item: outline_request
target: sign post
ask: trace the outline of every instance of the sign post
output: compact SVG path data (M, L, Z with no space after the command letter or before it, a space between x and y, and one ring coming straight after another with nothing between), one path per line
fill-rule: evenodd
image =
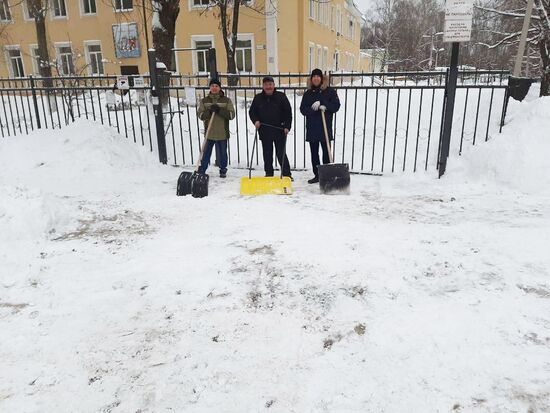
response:
M446 0L445 9L445 23L443 41L452 43L452 47L450 67L446 81L445 96L445 104L443 124L443 129L440 144L438 164L439 178L445 173L447 161L449 155L451 134L458 74L458 62L460 42L466 42L470 40L471 35L473 12L473 0Z

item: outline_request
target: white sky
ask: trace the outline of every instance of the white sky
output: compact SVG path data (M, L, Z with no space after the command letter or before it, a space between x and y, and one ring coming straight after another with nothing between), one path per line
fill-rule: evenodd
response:
M365 13L368 8L373 4L374 0L354 0L355 3L361 12Z

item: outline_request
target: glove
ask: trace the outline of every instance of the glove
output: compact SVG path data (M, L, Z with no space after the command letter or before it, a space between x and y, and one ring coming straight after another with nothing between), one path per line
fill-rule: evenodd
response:
M311 105L311 109L315 111L319 111L318 110L321 104L320 101L316 101Z
M209 109L211 113L219 113L220 111L220 107L216 104L212 104Z
M327 110L326 106L324 105L320 105L319 108L319 110L323 111L323 112Z

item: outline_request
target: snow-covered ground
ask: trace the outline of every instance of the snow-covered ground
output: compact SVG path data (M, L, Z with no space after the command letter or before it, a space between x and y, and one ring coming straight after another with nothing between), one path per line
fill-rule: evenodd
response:
M241 170L231 170L225 181L211 168L210 197L199 199L174 196L179 168L160 166L152 153L125 140L112 129L82 119L65 129L0 139L0 411L5 412L509 412L550 412L550 174L547 159L550 149L550 100L546 98L511 104L504 133L486 143L466 148L462 157L450 157L447 176L438 181L434 170L422 175L353 176L350 196L324 196L305 182L310 174L297 172L294 196L243 198L238 195Z

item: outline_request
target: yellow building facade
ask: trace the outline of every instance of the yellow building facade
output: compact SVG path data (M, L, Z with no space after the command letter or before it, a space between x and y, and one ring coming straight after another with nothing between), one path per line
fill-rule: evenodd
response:
M240 73L304 73L316 67L326 70L358 71L361 67L359 45L362 16L351 0L247 0L241 7L236 55L237 68ZM49 0L50 7L48 11L46 26L50 56L55 75L142 74L148 72L147 47L152 45L150 0L145 0L145 10L141 0ZM176 25L175 47L200 49L176 52L172 71L184 74L208 73L205 49L215 47L218 71L226 72L226 57L223 39L215 11L208 8L209 0L181 0L180 11ZM39 65L35 24L29 15L25 0L0 0L0 15L2 55L0 62L0 76L17 78L39 73Z

